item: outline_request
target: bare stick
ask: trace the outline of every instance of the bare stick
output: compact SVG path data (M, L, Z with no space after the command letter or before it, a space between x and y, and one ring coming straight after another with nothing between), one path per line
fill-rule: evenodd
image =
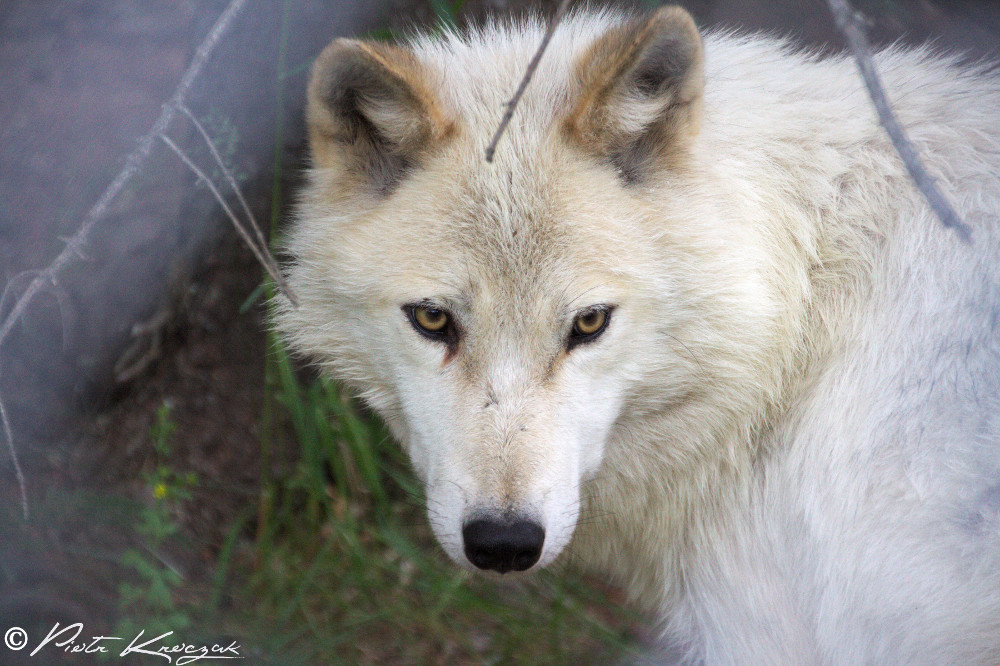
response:
M5 342L11 331L45 283L53 281L60 271L75 257L85 257L83 250L96 223L103 217L111 203L145 163L151 151L154 140L164 132L174 117L178 108L217 45L245 4L246 0L232 0L216 21L212 28L197 49L191 63L152 127L139 141L132 153L127 156L124 167L106 188L98 200L89 211L72 237L66 240L66 245L53 261L35 277L0 324L0 346ZM21 487L24 510L27 517L27 498L21 470L14 445L10 427L0 398L0 414L3 418L5 434Z
M27 497L26 481L15 450L12 431L4 404L0 399L0 421L2 424L8 447L12 460L15 473L19 486L21 498L22 510L22 514L25 521L29 521L29 509Z
M545 51L556 28L566 12L570 0L561 0L549 24L538 49L527 66L525 73L513 97L506 104L506 110L497 129L485 151L485 158L488 163L492 163L498 142L511 120L514 112L534 73Z
M266 247L262 249L258 247L242 223L222 196L214 184L198 166L166 135L159 135L162 139L210 190L243 240L253 253L255 257L265 268L281 289L292 304L297 306L297 300L288 287L273 261Z
M937 187L933 176L928 173L915 149L895 115L890 105L873 62L869 43L858 16L846 0L827 0L838 27L845 37L848 43L882 125L907 169L912 179L944 226L954 228L960 239L966 243L971 243L971 228L963 222Z
M226 208L224 203L213 188L214 192L240 234L264 268L294 306L299 307L297 298L281 274L279 269L270 252L268 244L245 198L232 173L225 164L214 143L203 126L186 106L182 105L179 109L190 118L208 146L218 166L234 192L254 233L257 243L256 247L243 227L241 222ZM207 181L202 173L195 170L201 179ZM192 166L189 160L184 161Z
M3 311L9 297L13 297L14 289L15 284L21 279L33 275L37 275L40 271L36 269L28 269L15 275L9 279L2 293L0 293L0 312Z
M269 248L261 229L231 171L226 166L214 143L202 124L185 104L180 109L193 123L203 138L215 160L236 196L247 218L250 222L256 239L261 249Z

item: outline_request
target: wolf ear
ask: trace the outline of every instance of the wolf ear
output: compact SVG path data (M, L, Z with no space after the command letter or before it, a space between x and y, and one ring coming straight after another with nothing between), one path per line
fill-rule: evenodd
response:
M691 16L680 7L663 7L645 19L613 28L600 37L577 61L575 73L581 90L578 100L564 121L563 128L572 141L589 152L609 161L617 168L626 182L636 181L662 158L682 154L699 129L704 79L703 49L700 35Z
M317 167L337 169L359 178L377 193L388 194L433 141L441 139L451 131L428 81L427 72L410 51L390 45L339 38L329 45L314 62L307 95L307 118L313 162Z

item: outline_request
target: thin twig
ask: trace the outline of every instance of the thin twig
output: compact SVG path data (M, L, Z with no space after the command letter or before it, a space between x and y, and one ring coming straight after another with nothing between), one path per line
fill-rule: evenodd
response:
M963 222L936 185L935 180L925 168L915 148L897 119L890 105L873 62L869 43L859 17L846 0L827 0L838 27L848 43L882 125L907 169L912 179L944 226L954 228L960 239L966 243L971 243L971 228Z
M268 243L247 202L230 169L227 168L213 141L202 124L185 104L180 110L190 119L201 135L207 145L217 164L226 178L235 194L247 218L250 222L256 239L261 249L268 248Z
M497 129L485 151L486 162L492 163L498 142L505 131L522 96L530 82L556 28L567 10L570 0L561 0L549 24L538 49L527 66L525 73L513 97L506 104L506 110Z
M207 176L166 134L159 136L209 189L233 224L240 236L253 253L255 257L268 271L271 276L283 291L293 305L297 306L297 300L292 292L288 288L276 267L272 268L273 261L266 247L262 250L257 246L244 226L213 183Z
M23 517L26 523L29 519L29 509L27 497L26 481L15 450L12 431L4 403L0 399L0 417L11 456L15 473L19 486L20 491Z
M11 277L8 281L2 293L0 293L0 314L4 311L8 298L12 296L14 292L13 287L22 278L40 273L39 269L27 269Z
M295 308L299 301L283 277L270 251L269 246L257 221L230 169L226 166L214 143L203 126L186 106L182 105L179 109L189 117L203 138L220 169L240 203L250 227L253 229L257 242L256 247L239 220L225 205L214 188L212 190L216 195L243 239L253 252L255 256ZM207 182L203 174L196 170L197 175ZM184 160L191 166L190 161Z
M46 282L51 282L74 257L84 257L84 248L95 225L105 214L111 203L141 168L149 156L154 140L166 130L180 105L217 45L245 4L246 0L232 0L216 21L212 28L197 49L191 63L152 127L139 141L135 149L127 157L123 168L107 187L97 201L91 208L72 237L66 240L66 245L53 261L35 277L0 324L0 347L5 342L14 326ZM8 446L21 486L25 515L27 519L27 501L23 479L6 413L0 398L0 413L3 417L5 434Z

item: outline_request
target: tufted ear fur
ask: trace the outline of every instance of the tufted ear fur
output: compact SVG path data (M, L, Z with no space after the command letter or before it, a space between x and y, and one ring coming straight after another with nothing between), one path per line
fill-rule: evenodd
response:
M446 138L451 129L432 90L427 71L409 50L390 45L339 38L329 45L314 62L307 97L307 118L313 162L316 167L340 170L380 195L388 194L427 148L434 142Z
M704 79L703 51L701 38L691 16L680 7L663 7L642 20L610 29L577 59L575 73L581 91L577 101L564 121L563 128L570 140L589 152L612 163L628 183L635 182L657 164L676 163L699 128Z

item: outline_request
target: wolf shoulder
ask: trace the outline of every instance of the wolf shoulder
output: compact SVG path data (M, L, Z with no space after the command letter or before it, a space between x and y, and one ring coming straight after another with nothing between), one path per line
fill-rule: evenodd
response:
M696 147L698 162L715 185L732 189L740 200L743 181L779 225L790 226L807 217L831 238L841 233L862 261L844 262L839 277L868 291L842 312L843 328L813 395L827 382L831 399L841 383L848 397L867 393L870 403L892 405L895 416L882 422L951 422L960 431L969 430L992 442L1000 459L1000 432L992 422L1000 387L1000 182L1000 77L994 64L972 62L928 48L891 48L876 55L876 62L897 115L936 183L973 234L969 244L941 224L908 174L881 126L852 59L847 56L819 58L773 38L719 34L705 36L706 76L704 124Z
M1000 261L1000 85L982 69L920 51L885 53L881 60L891 97L930 172L974 234L968 245L941 224L903 173L891 174L893 156L879 136L849 133L864 107L829 103L829 128L814 127L822 141L839 142L841 159L858 159L858 179L840 178L837 205L848 216L867 215L890 222L884 236L875 228L868 297L844 317L845 331L811 388L789 414L775 476L782 479L782 497L804 513L819 547L811 553L818 571L828 571L830 590L845 590L836 610L819 623L832 651L840 636L867 637L854 654L842 644L841 656L892 660L908 654L916 663L932 663L935 656L919 652L931 643L942 647L939 659L952 660L968 645L968 664L999 656L982 652L983 645L994 645L1000 604ZM834 79L821 96L848 97ZM939 636L922 647L916 637L929 630ZM850 585L840 570L849 562L853 570ZM905 618L895 631L887 630L892 617ZM865 172L874 163L888 178ZM876 635L899 642L875 643Z
M851 647L837 647L837 637L860 637L854 657L894 659L909 653L920 663L929 663L914 639L928 626L943 634L939 644L957 649L938 656L951 658L962 651L943 635L950 629L967 634L969 646L993 644L1000 601L1000 193L1000 80L995 69L926 48L885 50L875 58L895 110L935 181L972 231L972 243L964 243L931 212L883 132L852 60L846 57L817 58L765 37L707 36L705 118L697 148L706 172L739 194L745 181L786 193L764 201L779 226L811 214L830 235L840 233L856 258L831 274L869 292L838 311L840 329L803 391L772 436L774 456L762 467L761 482L765 526L809 525L804 541L818 547L801 551L827 579L823 593L804 582L798 593L830 616L816 619L828 652L851 659ZM889 622L891 617L906 618L897 631L872 632L865 624ZM875 635L896 636L900 642L881 646L866 641ZM971 663L984 658L971 647ZM841 590L844 598L832 599L830 590Z

